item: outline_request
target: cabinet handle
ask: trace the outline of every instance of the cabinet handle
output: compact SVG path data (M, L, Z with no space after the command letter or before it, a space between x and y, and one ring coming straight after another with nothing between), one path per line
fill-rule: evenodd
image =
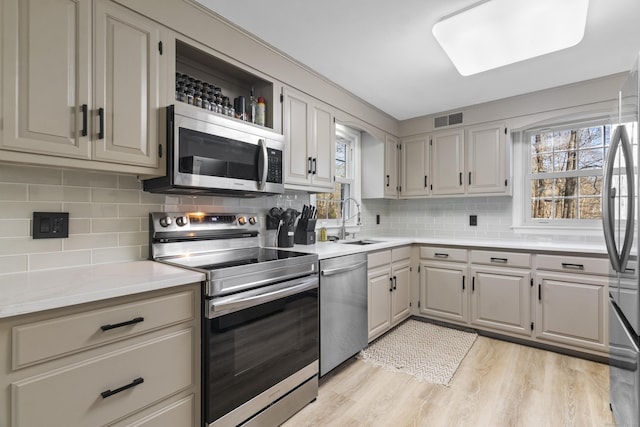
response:
M449 255L446 253L435 253L434 256L438 258L448 258Z
M540 302L541 300L541 284L538 284L538 298Z
M390 175L386 175L386 181L387 179L386 186L387 187L391 186L390 185Z
M472 172L469 172L468 175L468 184L471 185L471 178Z
M465 277L463 274L462 279L462 289L464 292L465 288Z
M472 292L475 292L475 276L473 276L472 279Z
M100 393L103 399L104 399L121 392L134 387L143 383L144 381L143 377L138 377L128 384L118 388L114 390L107 390Z
M582 264L566 263L562 263L562 267L566 269L579 270L584 270L584 266Z
M462 172L460 172L459 175L459 185L461 186L463 185L462 176Z
M81 136L87 136L88 132L88 105L86 104L82 104L81 108L82 114L82 125Z
M126 326L131 325L145 321L143 317L136 317L136 318L123 322L115 324L108 324L100 326L101 331L106 331Z
M312 174L313 171L312 166L312 157L308 157L308 174Z
M389 278L390 282L390 287L389 291L392 292L393 292L393 278L391 277Z
M396 290L397 288L397 277L395 276L393 276L393 290Z
M312 174L314 174L314 176L317 172L317 159L315 158L313 158L312 162L313 166L313 170Z
M507 258L503 258L491 257L490 260L491 262L498 263L507 263L508 261L508 259Z
M424 187L427 188L428 184L427 185L428 180L428 176L426 174L424 177Z
M104 108L100 108L98 109L99 121L99 126L98 139L104 139Z

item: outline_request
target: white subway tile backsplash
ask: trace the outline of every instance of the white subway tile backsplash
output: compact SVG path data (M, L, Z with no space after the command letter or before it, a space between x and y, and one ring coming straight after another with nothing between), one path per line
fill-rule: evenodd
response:
M14 220L0 220L0 239L4 237L26 237L30 236L31 232L30 227L31 222L26 219L18 219Z
M142 184L140 180L136 176L122 175L117 175L118 188L127 189L142 190Z
M86 234L91 233L91 219L79 219L69 218L69 234Z
M33 216L33 212L62 212L62 203L50 202L3 202L0 211L0 219L31 219Z
M104 188L118 188L118 175L106 173L69 170L63 170L63 184L67 186L95 187Z
M111 263L116 262L125 262L127 261L145 259L141 257L141 246L131 246L127 247L118 247L114 248L92 249L92 263L95 264Z
M118 246L118 239L117 234L111 233L105 233L101 234L93 234L71 235L67 239L62 239L63 251L69 251L85 249L101 248L114 247Z
M0 274L17 273L24 272L28 270L28 255L24 254L25 255L5 256L0 256ZM0 289L0 295L2 292Z
M131 217L135 217L139 218L142 217L148 217L148 212L158 211L162 211L162 205L148 205L124 204L120 204L118 210L119 214L118 216L122 218Z
M118 233L118 246L127 246L144 245L148 244L149 240L149 232L132 232L128 233Z
M94 188L91 191L91 201L95 203L140 203L140 191L138 190L110 189Z
M60 185L62 182L62 170L58 169L42 167L8 164L0 164L0 182L6 183L43 184Z
M34 240L30 237L9 237L7 238L1 238L2 241L0 245L0 256L12 255L29 254L47 252L52 252L61 251L62 248L61 239L46 239Z
M83 266L91 264L91 251L84 250L86 251L72 251L49 253L33 254L29 255L29 269L33 271L37 270L41 270L72 267Z
M28 188L27 184L7 183L0 183L0 200L7 201L26 201L28 198Z
M89 188L55 186L49 185L42 185L30 184L28 191L30 201L53 201L76 202L89 202L91 201Z
M118 211L118 205L111 203L64 203L64 210L69 212L69 218L112 218L117 217Z
M140 226L141 220L138 218L103 218L99 219L91 219L91 232L95 233L118 232L135 232L141 230ZM144 223L147 223L146 217L145 219Z

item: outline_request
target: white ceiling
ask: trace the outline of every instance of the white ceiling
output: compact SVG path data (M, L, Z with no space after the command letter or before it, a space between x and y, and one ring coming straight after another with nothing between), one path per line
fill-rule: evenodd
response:
M640 50L640 0L590 0L586 31L583 39L578 45L568 49L468 77L461 76L436 42L431 32L432 25L443 17L477 2L477 0L325 0L318 2L299 0L196 0L200 3L383 111L400 120L451 110L488 101L591 79L629 70Z

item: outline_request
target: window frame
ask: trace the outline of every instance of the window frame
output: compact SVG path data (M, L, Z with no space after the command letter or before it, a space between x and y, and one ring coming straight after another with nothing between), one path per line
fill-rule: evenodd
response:
M338 138L349 139L352 146L347 154L347 177L340 177L336 175L334 166L334 188L336 183L349 184L349 197L354 198L361 207L361 132L350 127L336 123L336 140L333 151L337 151L338 143ZM349 231L358 232L360 227L357 226L356 207L354 203L350 201L347 206L346 216L350 218L346 223ZM316 227L324 227L330 229L336 229L342 226L342 218L332 219L318 218ZM317 206L317 194L310 195L310 203Z
M531 168L532 161L531 136L541 131L567 130L599 126L613 126L609 115L603 114L587 115L569 120L552 122L529 127L512 133L512 141L514 145L514 171L522 171L514 174L514 188L522 190L514 192L513 203L513 227L514 233L546 234L550 232L568 235L602 235L602 219L570 219L552 218L538 219L532 218L531 211L533 174ZM567 171L566 177L597 176L603 177L608 148L604 148L603 168L599 169L591 169ZM542 173L536 178L562 177L563 172Z

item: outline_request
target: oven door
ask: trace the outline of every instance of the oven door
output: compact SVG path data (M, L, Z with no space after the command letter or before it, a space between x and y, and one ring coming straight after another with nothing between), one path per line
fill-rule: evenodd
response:
M203 408L206 425L238 425L311 378L317 377L319 348L318 277L313 275L241 293L206 301L203 329L203 389L204 395Z

